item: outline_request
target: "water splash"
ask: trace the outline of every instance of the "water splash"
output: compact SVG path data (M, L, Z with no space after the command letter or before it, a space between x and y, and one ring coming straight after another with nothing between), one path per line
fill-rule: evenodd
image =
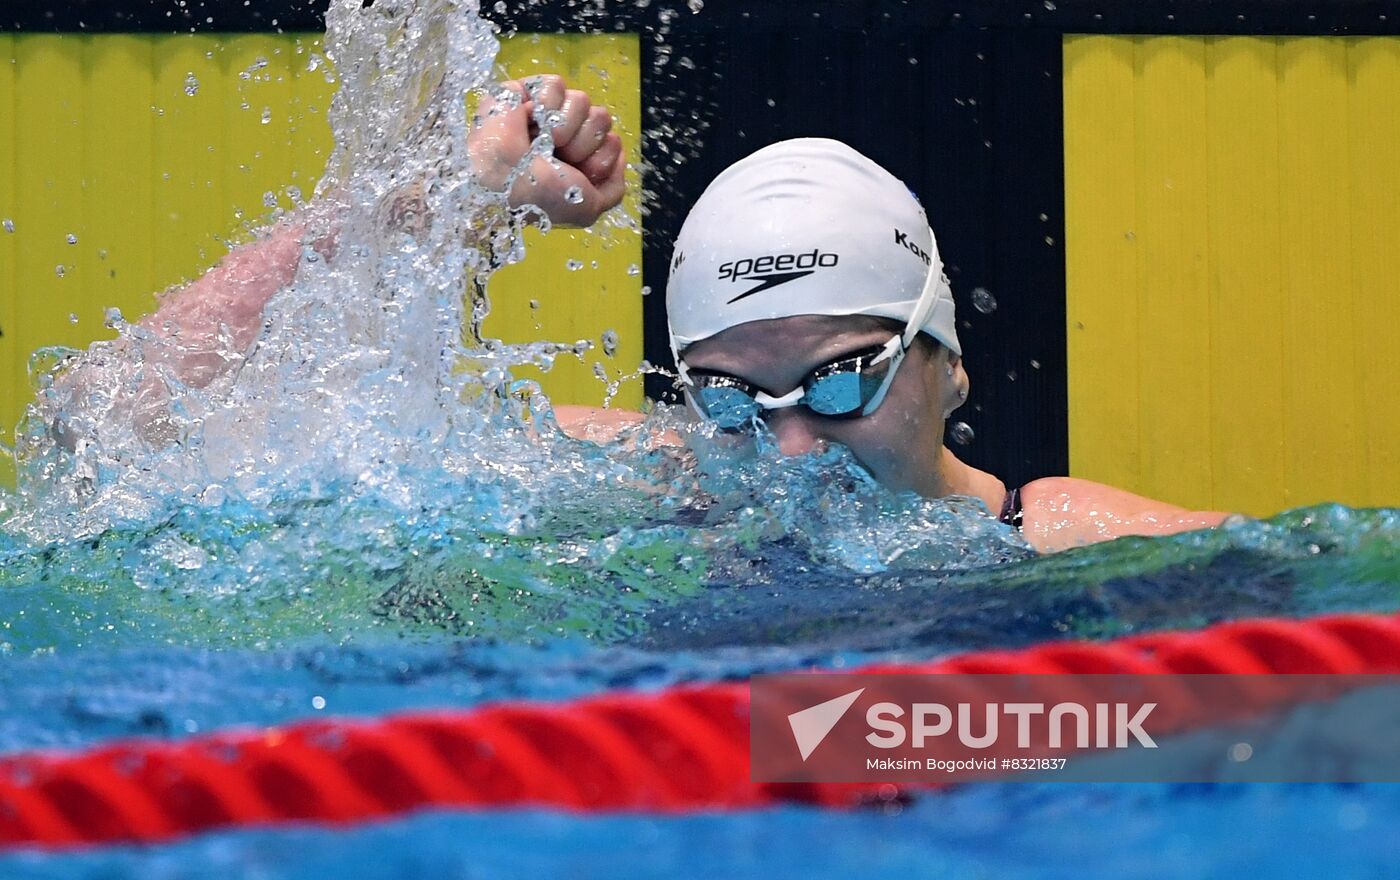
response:
M605 447L564 437L539 386L514 375L521 364L542 367L593 348L589 340L508 345L482 335L491 273L525 257L521 232L532 207L510 208L503 193L478 185L466 146L473 120L464 96L488 92L498 42L468 0L338 0L329 8L326 53L340 84L329 112L336 147L310 205L282 221L305 226L295 277L264 308L262 332L244 346L223 326L211 341L109 315L119 338L80 352L46 349L31 365L37 400L18 433L19 495L3 501L5 582L15 587L59 587L74 601L104 604L103 595L143 608L143 616L112 609L129 633L246 644L385 625L508 635L581 632L607 640L627 637L647 607L691 595L714 571L736 571L776 541L797 544L814 564L870 573L895 563L966 567L1025 557L1026 544L967 499L928 501L877 487L845 451L785 460L769 440L738 451L664 407ZM554 151L547 124L510 179ZM171 606L198 597L199 624L177 623ZM199 382L175 367L192 359L202 366ZM80 627L57 643L84 643L94 635ZM600 225L635 232L636 221L623 217ZM604 350L616 352L616 334L603 338Z

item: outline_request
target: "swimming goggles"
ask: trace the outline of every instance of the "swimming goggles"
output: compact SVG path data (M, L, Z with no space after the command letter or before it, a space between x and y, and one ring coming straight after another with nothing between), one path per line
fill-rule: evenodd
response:
M739 430L765 411L800 406L827 418L854 418L872 414L882 402L906 350L897 334L884 346L847 355L811 371L798 388L780 397L774 397L736 377L715 373L689 371L687 394L696 410L723 430Z
M902 333L892 336L884 345L846 355L811 371L798 388L787 394L775 397L739 378L721 373L691 370L678 358L678 372L688 400L694 409L725 431L737 431L749 425L766 411L801 406L823 417L849 419L870 415L881 405L908 351L935 304L942 267L935 262L922 292Z

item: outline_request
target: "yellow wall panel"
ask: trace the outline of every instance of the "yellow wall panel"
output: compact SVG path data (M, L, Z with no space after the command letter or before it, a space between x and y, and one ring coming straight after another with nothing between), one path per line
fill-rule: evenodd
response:
M1166 38L1137 43L1134 70L1136 85L1136 138L1139 359L1141 487L1153 497L1173 496L1179 503L1196 509L1211 505L1209 377L1210 326L1200 318L1208 309L1206 206L1206 159L1204 139L1181 138L1180 133L1204 131L1206 113L1203 41L1187 38Z
M216 237L227 231L231 212L226 201L221 149L226 148L225 85L217 52L221 38L211 33L156 37L154 48L154 87L157 119L154 140L156 265L179 268L182 281L196 276L218 259L224 251L216 246ZM198 82L193 95L185 93Z
M16 322L18 309L16 256L18 252L17 238L0 225L0 419L11 419L11 414L18 415L14 402L25 396L21 385L20 350ZM13 35L0 33L0 222L12 223L17 197L16 163L12 148L15 141L16 112L15 101L15 40ZM13 461L6 451L12 440L9 429L12 421L0 421L0 486L14 483Z
M226 188L225 201L241 218L257 218L267 213L266 194L272 192L281 208L293 207L285 194L285 187L294 185L294 145L290 129L300 109L292 103L297 95L292 46L290 41L271 46L262 34L226 36L219 41L219 79L228 89L220 105L225 133L221 144L220 171Z
M155 203L156 182L153 175L153 153L156 122L154 86L149 74L155 54L151 39L134 35L116 35L100 40L84 40L84 91L85 109L82 127L85 190L83 231L77 256L87 286L81 308L73 308L79 319L77 327L85 340L103 334L103 311L113 305L135 314L145 310L157 282L156 250L159 243L150 220Z
M1353 222L1351 233L1353 274L1355 353L1360 411L1358 430L1366 449L1366 504L1400 505L1400 383L1400 294L1400 222L1400 129L1400 39L1368 38L1352 42L1348 56L1348 82L1349 156L1354 184L1350 191Z
M16 234L0 233L0 420L7 443L30 392L24 369L31 351L43 345L81 346L111 333L102 326L103 309L115 305L130 319L152 309L154 293L205 271L227 252L227 244L269 213L264 194L274 193L281 208L290 208L289 185L309 199L331 149L327 112L333 90L317 35L6 35L0 35L0 217L14 219ZM634 371L642 353L640 279L628 270L642 261L640 231L611 229L603 237L566 231L530 236L531 259L502 273L492 292L501 308L488 329L510 340L593 338L613 328L622 341L614 358L598 352L588 365L564 363L544 383L560 401L599 402L604 388L592 371L598 361L612 378ZM508 41L501 60L512 75L552 70L593 91L613 108L634 164L639 163L640 77L636 36L518 36ZM616 402L636 407L642 402L641 383L633 380ZM0 455L0 481L12 479L8 458ZM629 214L640 216L634 191ZM569 272L570 258L586 268Z
M1071 364L1110 365L1114 381L1104 381L1090 369L1070 369L1067 382L1075 416L1069 420L1069 443L1076 476L1138 486L1142 471L1139 399L1138 264L1135 148L1136 126L1134 78L1135 43L1131 38L1068 37L1064 43L1065 69L1079 72L1074 88L1065 88L1065 119L1081 120L1079 125L1066 125L1066 236L1071 245L1066 254L1067 285L1075 294L1066 301L1068 358Z
M334 88L329 62L324 59L321 36L304 34L294 40L295 61L292 66L295 73L295 90L293 122L289 132L293 148L293 172L296 184L308 200L314 193L314 188L328 160L333 143L327 115Z
M1356 363L1353 359L1350 187L1346 44L1342 39L1282 39L1279 48L1281 211L1286 349L1296 367L1285 386L1284 407L1289 477L1285 498L1288 507L1341 498L1359 499L1364 495L1365 477L1358 432Z
M1210 504L1267 512L1280 506L1279 488L1287 485L1283 420L1284 330L1279 202L1277 47L1275 41L1233 37L1206 40L1207 115L1204 141L1209 159L1208 225L1214 245L1210 257L1210 306L1205 325L1210 328L1212 347L1207 369L1212 386L1210 411L1202 417L1210 426L1210 447L1215 487Z
M16 121L12 151L17 170L15 280L16 314L15 329L22 360L40 346L82 344L83 332L69 321L69 314L84 307L83 285L94 268L80 259L82 248L68 243L68 236L80 233L83 227L85 179L81 122L83 113L82 42L59 36L47 35L17 39L18 59L14 72Z
M1400 203L1400 41L1390 38L1280 38L1066 37L1064 52L1071 472L1187 505L1262 514L1328 500L1360 505L1400 505L1400 357L1394 350L1400 246L1393 220ZM1135 278L1113 242L1128 227L1139 254ZM1126 437L1120 420L1128 397L1135 397L1139 422ZM1116 334L1137 345L1137 364L1130 364L1125 343L1102 338Z

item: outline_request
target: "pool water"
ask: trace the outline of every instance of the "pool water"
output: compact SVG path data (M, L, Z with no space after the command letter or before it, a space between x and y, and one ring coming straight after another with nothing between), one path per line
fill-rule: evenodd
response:
M743 442L711 433L664 406L610 445L572 441L553 426L548 400L511 370L588 350L588 341L507 346L480 336L490 272L523 256L519 216L472 183L462 94L486 86L496 41L468 3L334 0L325 44L342 83L332 110L338 144L312 220L339 224L339 257L308 260L268 307L266 328L252 351L224 351L230 370L198 389L157 370L171 340L115 319L120 336L37 378L38 399L18 437L19 490L0 499L0 752L83 747L130 736L176 739L233 727L519 699L559 700L616 689L740 679L757 672L936 657L950 652L1201 626L1234 618L1400 609L1400 512L1325 505L1177 537L1122 540L1043 558L970 499L927 500L884 491L841 449L785 460L764 434ZM351 828L292 827L220 832L160 846L0 854L0 877L240 877L817 876L891 868L948 877L1392 876L1400 795L1390 786L1099 786L1004 784L979 786L851 811L788 808L685 816L582 816L550 811L426 812ZM170 442L141 435L122 402L156 372L165 386ZM425 228L410 233L388 220L404 179L425 180ZM55 443L55 418L80 442Z
M542 811L495 814L425 813L348 832L312 828L222 833L155 849L114 848L65 857L21 855L0 860L6 878L170 878L224 876L268 878L352 877L356 878L673 877L847 877L889 871L903 876L960 878L1225 878L1230 877L1377 878L1392 877L1400 816L1400 799L1390 787L1339 788L1265 785L1175 789L1158 786L1019 786L972 788L910 805L893 815L878 811L838 813L788 807L738 817L719 815L668 817L613 816L582 818Z
M181 738L214 730L327 716L374 716L415 707L466 707L503 699L562 700L617 688L652 690L684 682L742 679L753 672L812 667L841 668L880 659L925 659L956 650L1184 627L1239 617L1400 608L1400 511L1359 511L1331 505L1196 535L1125 541L975 570L855 572L813 562L781 538L753 549L750 580L713 580L612 613L638 621L615 629L602 607L583 599L578 632L504 638L485 633L463 636L452 625L336 608L310 616L329 633L290 633L258 647L241 645L264 632L251 611L217 620L220 605L133 586L106 596L62 562L57 573L29 559L34 584L6 584L4 618L12 646L0 672L0 751L79 747L125 737ZM580 815L552 811L428 812L351 828L294 827L220 832L166 845L0 855L0 877L344 877L647 876L837 876L849 870L894 868L951 877L1389 876L1400 833L1400 789L1384 785L1098 785L987 783L852 812L796 807L688 816ZM185 628L172 621L181 608L203 623ZM287 597L288 607L307 612L299 597ZM143 627L142 614L164 619Z

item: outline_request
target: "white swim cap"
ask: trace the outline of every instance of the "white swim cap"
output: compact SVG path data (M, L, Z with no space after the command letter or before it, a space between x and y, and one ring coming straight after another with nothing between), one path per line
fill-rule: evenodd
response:
M868 315L917 322L905 344L921 329L959 355L952 295L925 212L910 190L890 173L846 144L829 139L805 138L773 143L729 167L711 183L688 216L677 239L668 281L667 304L672 349L678 360L683 348L736 325L753 321L804 315Z

